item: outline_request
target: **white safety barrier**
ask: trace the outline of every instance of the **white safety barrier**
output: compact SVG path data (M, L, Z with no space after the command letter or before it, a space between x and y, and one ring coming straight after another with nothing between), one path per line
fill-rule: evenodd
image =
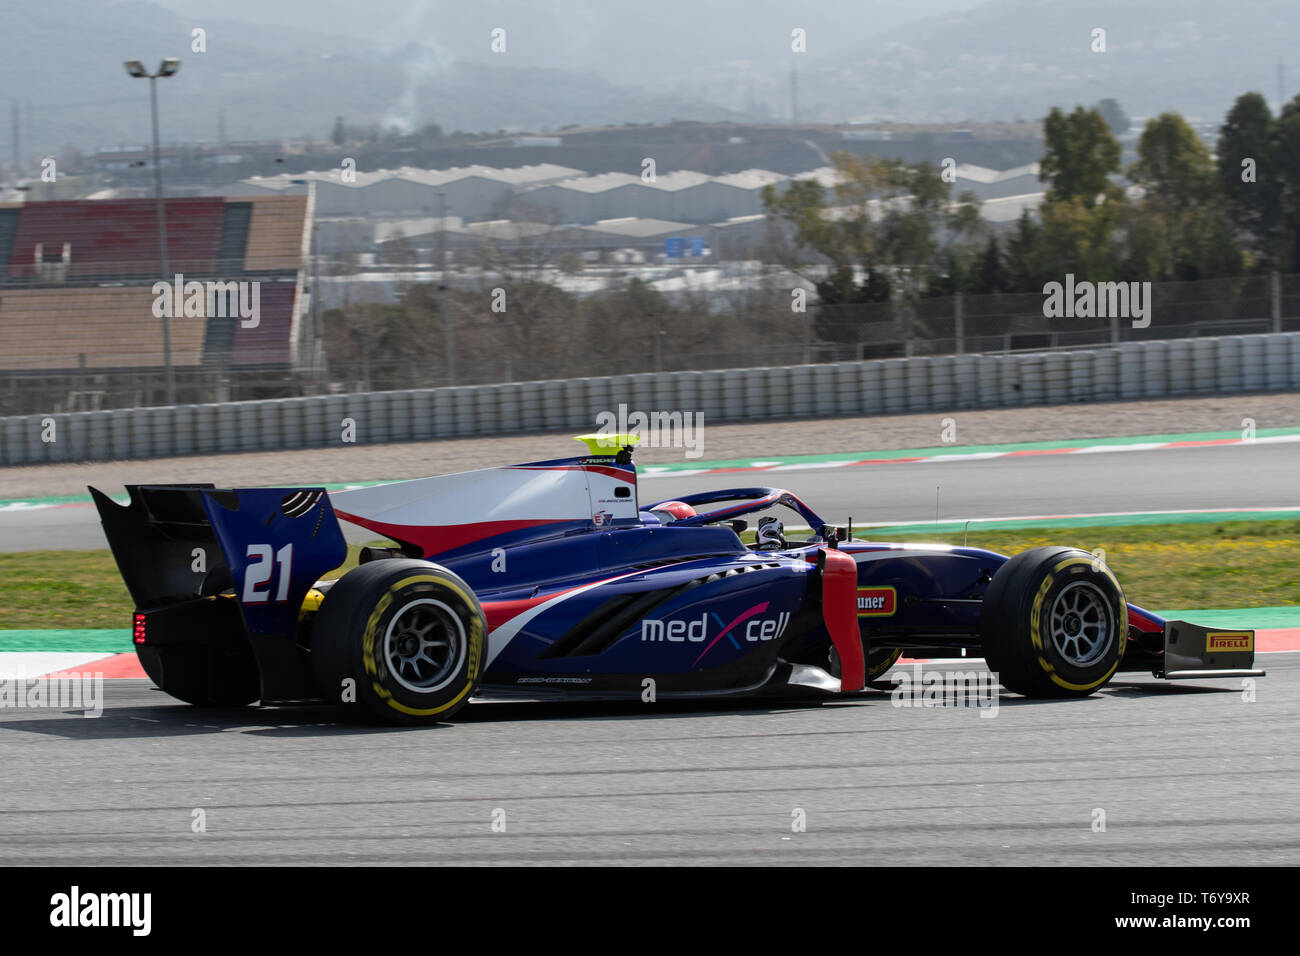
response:
M0 465L95 461L333 446L345 443L370 444L550 430L594 430L599 412L669 412L701 412L706 423L916 412L1158 398L1251 391L1300 389L1300 332L1132 343L1092 350L1006 355L971 354L782 367L641 374L243 402L20 416L0 418Z

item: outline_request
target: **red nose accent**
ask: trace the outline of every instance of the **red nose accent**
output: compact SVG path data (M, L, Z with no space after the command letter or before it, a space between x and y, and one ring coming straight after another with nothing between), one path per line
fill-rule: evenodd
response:
M857 567L855 560L843 551L822 548L825 558L822 573L822 608L824 621L840 660L841 672L841 693L861 690L865 685L865 662L856 613Z

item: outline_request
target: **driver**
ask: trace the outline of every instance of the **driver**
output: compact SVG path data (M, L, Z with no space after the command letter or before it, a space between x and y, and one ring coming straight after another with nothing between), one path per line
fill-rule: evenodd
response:
M775 516L765 516L759 519L756 536L756 549L765 551L774 550L785 550L787 546L782 522Z
M661 503L655 508L650 513L659 519L662 524L670 524L677 520L695 516L698 512L691 506L683 502L674 500Z

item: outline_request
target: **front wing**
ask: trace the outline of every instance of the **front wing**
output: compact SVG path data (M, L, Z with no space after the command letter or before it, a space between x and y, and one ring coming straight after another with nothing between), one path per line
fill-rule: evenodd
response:
M1164 654L1160 665L1153 670L1153 675L1167 680L1254 677L1265 677L1265 671L1254 667L1254 630L1247 630L1203 627L1183 621L1166 621L1164 632Z

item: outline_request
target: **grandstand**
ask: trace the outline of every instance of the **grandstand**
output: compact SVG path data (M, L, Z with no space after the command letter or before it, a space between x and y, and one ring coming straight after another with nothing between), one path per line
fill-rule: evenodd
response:
M112 405L158 403L164 398L165 368L159 282L160 264L155 203L151 200L79 200L0 205L0 415L37 404L56 412ZM305 265L309 249L311 196L271 196L245 198L187 197L166 200L168 278L205 284L193 310L181 310L168 322L179 401L197 401L220 397L274 397L269 382L288 381L315 343L305 312ZM237 311L239 291L257 314L246 318Z

